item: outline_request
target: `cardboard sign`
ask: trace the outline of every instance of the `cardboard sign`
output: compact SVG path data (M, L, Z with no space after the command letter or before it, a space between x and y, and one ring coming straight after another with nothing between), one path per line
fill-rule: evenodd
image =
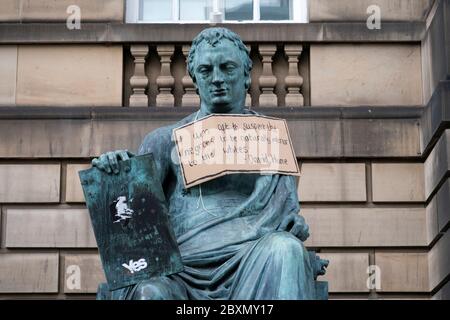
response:
M301 175L290 137L286 121L272 117L241 114L224 115L214 114L172 130L184 179L185 188L188 188L224 175L234 173L257 173L278 174Z
M173 274L183 270L181 258L174 233L169 223L167 206L161 184L155 177L156 171L152 154L138 156L126 161L119 161L120 169L120 174L108 174L96 168L80 171L79 174L98 247L108 286L112 290L131 285L152 277ZM126 173L125 166L130 166L130 171Z

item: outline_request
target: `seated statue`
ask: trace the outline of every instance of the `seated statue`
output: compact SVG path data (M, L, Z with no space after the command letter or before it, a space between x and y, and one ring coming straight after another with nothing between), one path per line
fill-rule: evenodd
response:
M168 204L170 221L177 239L185 271L173 275L148 279L135 285L112 291L108 297L102 293L101 297L113 299L233 299L251 300L256 299L318 299L315 279L320 274L324 274L328 262L307 251L303 243L309 236L308 227L300 213L295 177L286 175L234 174L226 175L187 189L184 186L181 168L177 162L172 135L173 129L211 114L240 114L257 113L244 108L246 93L250 87L252 63L247 49L238 35L225 28L211 28L203 30L194 40L188 58L188 68L201 99L200 109L175 124L157 129L145 137L138 151L139 155L153 153L158 173ZM118 161L134 156L131 152L119 150L107 153L93 160L93 165L111 174L118 173Z

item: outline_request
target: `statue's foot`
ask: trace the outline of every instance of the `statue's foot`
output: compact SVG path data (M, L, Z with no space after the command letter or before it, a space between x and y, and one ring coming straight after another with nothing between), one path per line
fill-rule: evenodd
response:
M143 281L137 284L133 294L129 299L136 300L184 300L188 299L186 291L184 287L174 280L168 277L158 277Z

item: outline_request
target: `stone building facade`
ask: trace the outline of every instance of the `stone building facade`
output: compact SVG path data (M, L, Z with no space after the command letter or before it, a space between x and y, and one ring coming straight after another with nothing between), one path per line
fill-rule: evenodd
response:
M302 169L298 190L303 215L310 226L311 236L306 244L331 261L327 276L331 299L450 299L450 293L450 125L450 0L308 0L308 23L293 21L284 22L222 23L242 36L250 49L254 65L252 86L246 102L249 106L266 114L287 119L296 153ZM198 102L191 80L186 74L186 56L192 38L210 23L127 23L129 14L124 0L1 0L0 9L0 298L94 298L97 285L104 278L78 178L77 171L88 167L91 159L106 151L127 148L135 152L146 132L171 123L194 111ZM381 10L380 30L368 28L373 3ZM81 28L69 27L66 20L80 8Z

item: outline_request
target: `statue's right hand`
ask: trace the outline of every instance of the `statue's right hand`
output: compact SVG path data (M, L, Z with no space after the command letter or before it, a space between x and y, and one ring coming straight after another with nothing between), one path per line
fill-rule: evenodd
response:
M92 166L97 168L110 174L112 173L117 174L120 172L119 160L125 161L133 157L135 155L127 150L118 150L109 152L103 154L98 158L92 159ZM131 169L127 166L124 170L128 171Z

